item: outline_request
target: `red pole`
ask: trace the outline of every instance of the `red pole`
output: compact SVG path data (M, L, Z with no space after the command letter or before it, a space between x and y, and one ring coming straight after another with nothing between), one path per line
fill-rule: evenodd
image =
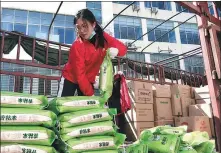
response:
M201 15L197 17L198 24L200 37L202 49L203 57L205 65L206 74L211 100L213 112L215 124L216 139L216 143L218 147L218 151L220 152L221 150L220 146L221 144L220 135L221 137L220 129L221 125L220 120L220 110L219 91L219 87L221 84L219 80L212 77L212 72L215 68L213 62L214 64L214 62L210 55L212 54L212 49L210 43L210 38L208 34L208 21L206 15L205 17L202 11L201 14ZM207 3L205 2L199 2L199 6L197 7L202 8L199 10L204 10L208 9ZM194 2L195 5L198 5L196 4L198 3Z

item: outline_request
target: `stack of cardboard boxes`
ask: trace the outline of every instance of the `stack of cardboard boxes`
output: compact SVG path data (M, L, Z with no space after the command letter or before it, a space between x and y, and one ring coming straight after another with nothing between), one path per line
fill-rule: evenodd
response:
M130 98L132 103L132 109L128 111L125 115L125 122L126 120L124 132L125 131L128 138L128 140L132 141L137 139L141 132L145 129L151 128L154 127L154 121L153 102L153 96L152 85L151 83L136 81L130 81L128 84Z
M152 87L153 91L154 103L154 114L155 126L165 125L169 125L174 126L172 111L171 104L171 90L169 85L164 85L154 84Z
M198 94L200 89L200 91L203 89L199 88L193 88L193 93L191 88L185 87L182 85L172 85L171 88L174 88L174 86L179 86L179 90L181 97L181 102L182 116L184 117L175 117L175 126L186 125L188 125L188 132L197 131L204 131L208 132L208 133L211 138L212 134L211 131L210 122L209 118L212 118L211 108L208 103L207 105L206 103L202 104L203 102L202 96L200 100L200 95ZM203 92L204 99L206 97L208 100L209 98L208 96L207 98ZM200 101L200 104L194 104L196 99L196 103L199 103ZM184 90L186 92L184 92L180 90ZM178 114L173 114L176 115Z
M124 131L128 138L128 141L132 141L137 140L141 132L145 129L151 128L155 126L166 125L176 126L187 125L188 127L188 132L195 131L207 131L210 136L214 135L214 131L213 126L211 106L209 105L210 99L208 90L205 88L197 89L199 88L192 88L186 85L179 85L175 84L170 86L171 85L161 85L144 82L134 81L128 82L129 93L132 104L132 109L125 114L124 122L125 122L123 131Z

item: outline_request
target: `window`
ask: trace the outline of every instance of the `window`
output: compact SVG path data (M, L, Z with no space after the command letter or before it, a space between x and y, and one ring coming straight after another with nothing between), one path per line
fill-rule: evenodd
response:
M163 24L149 33L148 35L148 39L149 41L153 41L157 40L157 42L165 42L176 43L175 31L174 30L164 36L165 37L159 38L163 35L169 31L174 27L174 23L172 22L167 22ZM147 31L149 31L157 26L164 21L161 20L147 19ZM161 38L158 40L156 39Z
M197 55L187 58L184 59L185 66L185 70L192 73L198 73L204 75L204 65L203 58L202 56L198 56Z
M213 4L212 2L207 2L209 9L210 14L213 15L214 15Z
M191 24L187 23L189 24L183 24L179 27L180 33L181 43L184 44L200 44L199 37L198 28L196 24Z
M146 8L150 8L155 7L159 9L166 10L171 10L169 11L173 10L171 8L171 2L161 1L145 1L144 3Z
M92 10L92 12L95 16L97 21L101 24L102 24L102 15L101 2L97 2L99 1L95 2L86 2L86 6L91 12Z
M181 12L182 11L185 10L184 12L186 12L186 13L191 13L189 10L177 3L176 3L176 10L177 12ZM186 10L185 9L186 9Z
M150 54L150 57L151 63L159 62L157 61L163 60L170 57L175 56L174 54L170 54L160 53L152 53L154 54ZM168 64L165 65L168 67L170 67L180 69L180 65L179 60ZM172 60L178 59L180 58L178 57L177 57Z
M121 39L127 39L134 40L141 36L142 34L141 19L133 17L123 16L118 16L114 21L114 29L115 37ZM140 40L142 39L141 37Z
M126 55L126 57L132 60L138 61L145 62L145 58L144 54L143 54L139 52L134 52L128 51Z
M16 31L21 32L30 36L39 38L43 39L47 39L48 32L50 24L53 18L54 14L50 13L46 13L33 11L29 11L13 9L8 9L4 8L3 7L1 16L2 18L1 22L1 26L3 30L12 31ZM72 44L75 38L75 31L73 22L74 16L70 15L65 15L57 14L57 15L51 28L50 40L59 42L61 43Z

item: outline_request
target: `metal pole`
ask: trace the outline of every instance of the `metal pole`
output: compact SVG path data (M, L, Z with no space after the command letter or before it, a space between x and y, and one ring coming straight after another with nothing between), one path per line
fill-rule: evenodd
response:
M194 56L195 55L202 53L200 50L199 52L186 56L182 57L182 58L171 61L161 64L162 65L168 64L173 62L178 61L182 59L183 59Z
M201 47L199 47L197 48L192 50L181 54L170 57L156 62L154 64L160 63L167 60L172 59L176 57L178 57L184 55L188 53L194 52L195 50L195 52L199 50Z
M189 20L196 16L197 15L193 15L193 16L189 18L183 22L179 24L166 33L163 35L162 35L154 41L142 49L141 53L148 47L154 43L158 40L166 35L181 25L185 23Z
M109 21L105 27L104 26L103 31L113 20L117 17L124 11L131 6L131 5L135 3L135 1L134 1L131 3L120 12L110 21Z
M49 41L49 39L52 23L53 25L54 20L57 15L58 11L59 12L61 5L62 7L63 2L62 0L53 18L49 27L47 40Z

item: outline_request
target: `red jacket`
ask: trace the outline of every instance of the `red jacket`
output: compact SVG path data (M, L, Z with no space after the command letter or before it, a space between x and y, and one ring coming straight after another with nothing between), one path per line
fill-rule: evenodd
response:
M107 41L105 45L104 49L100 48L96 49L93 44L87 41L84 41L79 38L73 43L70 49L69 58L62 72L62 76L66 79L74 83L79 84L80 89L83 93L84 95L89 96L93 96L94 92L92 85L95 81L95 78L98 73L100 69L100 67L106 54L106 50L111 47L117 48L119 51L118 56L123 56L126 54L127 50L126 46L123 43L104 32L104 36Z

